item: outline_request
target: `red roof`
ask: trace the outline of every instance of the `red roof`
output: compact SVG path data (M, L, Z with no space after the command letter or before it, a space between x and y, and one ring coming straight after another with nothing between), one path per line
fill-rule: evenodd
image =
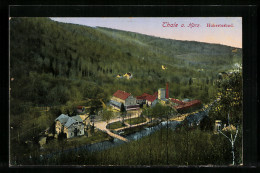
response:
M131 94L128 93L124 91L118 90L112 95L123 100L127 99Z
M170 100L175 103L179 105L181 105L185 104L185 103L177 99L171 98Z
M145 100L148 95L149 97L149 94L145 93L144 92L141 96L137 96L136 99L139 100Z
M145 93L144 92L141 96L137 96L136 99L141 100L147 100L151 102L152 102L158 97Z
M149 102L153 102L156 98L156 96L150 95L149 94L146 98L146 100L151 101Z
M185 109L195 106L199 105L202 103L198 100L192 100L194 101L186 102L187 103L180 105L174 107L177 109Z
M144 96L136 96L136 99L139 100L145 100L146 97Z

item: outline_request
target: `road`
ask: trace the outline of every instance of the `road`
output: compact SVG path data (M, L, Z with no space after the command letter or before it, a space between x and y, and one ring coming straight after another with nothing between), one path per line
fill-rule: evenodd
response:
M115 129L115 131L119 131L134 127L140 126L148 123L149 121L148 117L147 119L146 117L146 121L142 123L131 125L125 122L126 127L125 125L125 127L120 127L122 128Z
M99 129L104 132L105 132L112 137L115 138L119 139L126 142L130 142L125 138L123 137L114 133L113 133L108 129L106 127L108 123L107 123L104 121L100 121L95 123L95 127ZM118 122L116 121L121 121L122 118L120 117L116 117L118 118L114 118L109 121L109 123ZM139 116L140 115L139 113L141 112L137 113L133 115L130 118L130 116L125 118L124 120L130 119L131 118L135 118ZM132 125L131 127L133 127Z

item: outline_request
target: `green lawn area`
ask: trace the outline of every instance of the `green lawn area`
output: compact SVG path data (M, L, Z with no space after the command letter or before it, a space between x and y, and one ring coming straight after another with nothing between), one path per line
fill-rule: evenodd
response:
M126 120L125 122L131 125L133 125L145 122L147 120L143 117L136 117L138 118L134 118Z
M107 140L111 139L110 138L107 134L99 130L95 130L95 132L91 135L93 136L88 137L84 135L85 136L80 136L68 139L61 140L61 141L57 139L50 140L48 143L43 146L43 148L46 149L42 152L45 152L43 153L50 152L57 150L66 149L73 148L89 144L91 144Z
M123 122L119 121L116 121L118 122L114 122L107 125L107 128L112 130L116 129L127 126L121 123Z
M84 135L85 136L76 137L68 139L67 140L67 145L71 146L76 143L80 146L81 145L93 143L99 142L104 140L108 140L109 138L109 136L105 133L99 130L95 131L95 132L92 136L88 137Z

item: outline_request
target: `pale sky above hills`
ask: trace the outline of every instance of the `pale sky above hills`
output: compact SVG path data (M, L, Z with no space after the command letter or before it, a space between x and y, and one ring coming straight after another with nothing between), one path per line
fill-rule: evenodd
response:
M54 18L50 18L53 20L66 23L71 23L89 26L94 27L104 27L127 31L135 32L148 35L164 38L180 40L198 41L203 42L221 44L230 46L235 47L242 48L242 17L167 17L163 18L159 17L98 17L75 17L71 18L65 17L58 18ZM229 25L233 24L233 27L207 27L207 24L225 24ZM190 23L196 24L199 24L199 27L194 27L192 28L188 27ZM174 24L175 22L179 26L171 27L167 27L167 24ZM184 27L182 27L182 23Z

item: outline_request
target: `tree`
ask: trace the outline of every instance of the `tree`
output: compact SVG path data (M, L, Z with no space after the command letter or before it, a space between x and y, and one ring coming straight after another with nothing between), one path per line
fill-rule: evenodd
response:
M213 119L211 119L207 116L206 116L200 121L200 125L198 126L200 126L200 130L205 131L212 131L213 129L214 122L211 120Z
M150 121L152 121L151 112L151 108L149 107L145 104L144 103L142 111L142 115L147 116L145 117L150 118Z
M232 159L232 164L235 165L235 157L234 146L238 133L238 125L236 128L235 136L233 137L234 134L232 134L233 132L231 128L230 124L228 124L228 127L230 127L230 137L229 137L225 134L221 131L223 130L218 130L218 132L228 139L231 144L232 149L231 149L233 160ZM228 118L229 119L229 116L228 114ZM228 122L230 121L228 120Z
M124 119L127 113L125 107L123 103L121 105L120 111L120 115L122 118L122 124L124 124Z
M95 123L95 115L94 114L90 114L90 122L92 122L91 131L91 133L94 133Z
M107 109L103 109L102 114L101 112L102 120L106 121L107 125L108 124L110 120L111 120L113 116L113 112Z
M65 140L67 137L66 133L62 132L58 135L59 146L60 146L63 153L64 148L66 144L66 141Z
M189 84L190 86L193 82L192 78L190 78L189 80Z
M215 102L209 113L210 117L214 120L222 120L222 122L226 123L230 129L231 129L232 125L236 127L235 134L233 134L232 130L229 130L230 132L230 137L229 137L221 130L219 130L219 133L226 137L229 141L231 143L233 160L233 166L235 163L235 159L234 146L238 133L238 127L243 127L241 126L242 120L242 73L240 72L236 72L238 73L233 73L226 77L227 78L222 79L221 83L219 83L219 89L218 96ZM225 116L228 115L228 117Z
M146 104L144 104L142 112L142 114L149 118L150 118L150 122L152 122L151 110L150 106L149 108ZM151 164L152 152L152 147L151 138L151 134L150 132L149 139L149 154L150 158L149 156L150 160L150 164Z
M167 109L166 106L161 105L163 104L158 103L153 107L151 109L151 114L153 118L159 118L160 120L161 122L165 114Z
M209 113L211 118L216 120L217 119L227 123L227 120L226 115L229 114L229 121L237 125L241 123L242 123L242 76L241 72L237 72L239 73L234 73L222 80L222 81L219 85L219 91L217 95L217 98L214 105Z
M169 137L168 139L169 134L168 136L169 132L169 126L168 125L169 117L173 116L172 115L177 113L177 111L171 107L167 106L169 107L166 107L165 111L166 115L165 113L167 120L167 129L166 144L166 158L167 166L169 164L168 161L169 160L168 157L168 141Z
M206 81L207 86L209 83L209 78L207 76Z
M168 117L168 113L167 110L168 112L168 107L166 106L161 105L163 104L158 103L153 107L152 108L152 115L154 118L158 118L160 121L161 122L162 122L163 119L163 118ZM161 134L160 139L162 142L162 137L163 133L162 133L163 131L161 130ZM161 123L160 122L160 127L162 128L162 123Z

